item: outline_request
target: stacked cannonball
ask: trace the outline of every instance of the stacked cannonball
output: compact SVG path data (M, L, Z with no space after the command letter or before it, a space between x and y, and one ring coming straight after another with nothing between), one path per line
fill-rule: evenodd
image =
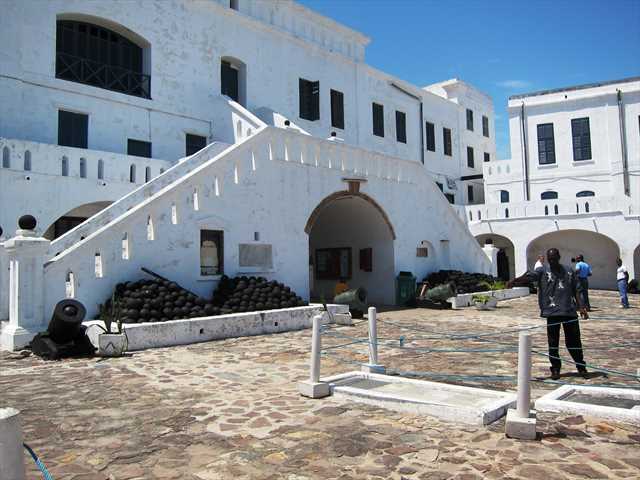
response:
M262 277L251 277L243 276L231 278L224 275L213 295L212 304L219 309L221 314L248 312L302 306L306 307L307 303L287 286L276 281L268 281Z
M123 283L117 284L113 298L119 311L123 323L141 323L162 322L170 320L201 317L220 314L219 309L209 302L180 287L177 283L165 280L154 279ZM101 310L108 316L112 310L112 299L109 299Z

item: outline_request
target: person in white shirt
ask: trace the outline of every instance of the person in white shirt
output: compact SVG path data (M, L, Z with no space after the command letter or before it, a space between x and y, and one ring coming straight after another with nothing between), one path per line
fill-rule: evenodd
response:
M544 255L540 254L539 256L538 254L537 260L535 263L534 267L534 271L538 268L542 268L544 265L545 258Z
M623 265L622 261L619 257L617 260L617 285L621 300L621 308L629 308L629 304L627 292L628 285L629 275L627 268Z

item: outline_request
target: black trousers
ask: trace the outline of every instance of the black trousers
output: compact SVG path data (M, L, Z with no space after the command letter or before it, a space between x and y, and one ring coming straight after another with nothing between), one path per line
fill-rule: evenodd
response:
M588 278L577 278L577 293L580 297L583 306L588 309L591 309L588 292L589 286Z
M580 332L579 322L576 318L566 317L549 317L547 320L547 330L549 354L549 359L551 364L551 368L555 370L560 370L561 366L561 361L559 358L559 341L561 324L564 330L566 346L577 368L584 367L584 360Z

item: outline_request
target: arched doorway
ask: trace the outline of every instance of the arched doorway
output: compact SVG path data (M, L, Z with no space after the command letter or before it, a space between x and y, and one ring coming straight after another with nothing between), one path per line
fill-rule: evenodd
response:
M497 276L506 281L515 278L515 252L513 243L506 237L494 234L481 234L476 237L476 239L482 247L489 241L492 242L495 247L499 249L497 261Z
M562 264L569 267L575 265L570 261L580 254L584 255L585 261L591 265L593 273L589 280L590 288L616 290L616 260L620 254L618 245L610 238L597 232L582 230L560 230L541 235L530 242L527 248L527 264L530 269L534 265L537 255L543 254L550 248L556 248L560 251Z
M395 234L387 216L380 206L371 198L361 193L350 193L345 191L334 194L324 199L312 213L307 223L305 230L309 237L310 297L315 300L323 298L330 302L333 298L335 285L341 278L345 279L350 288L363 287L368 291L369 304L390 305L394 303L395 282L394 249Z
M102 201L82 205L71 210L60 217L48 227L43 236L48 239L52 240L61 236L65 233L74 228L86 220L111 204L113 202L107 201Z

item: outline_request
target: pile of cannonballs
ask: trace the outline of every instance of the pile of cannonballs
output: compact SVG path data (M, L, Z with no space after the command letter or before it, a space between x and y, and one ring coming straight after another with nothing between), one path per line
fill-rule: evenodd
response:
M251 277L243 276L231 278L227 276L222 276L221 280L213 295L212 302L215 308L219 308L221 314L246 312L306 306L306 302L287 286L276 281L269 281L262 277Z

